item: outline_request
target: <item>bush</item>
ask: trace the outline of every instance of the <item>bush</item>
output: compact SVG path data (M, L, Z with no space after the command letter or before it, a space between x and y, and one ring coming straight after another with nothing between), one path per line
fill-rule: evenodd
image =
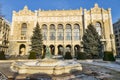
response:
M71 52L66 52L64 58L65 59L72 59Z
M79 60L82 59L83 60L87 58L87 57L86 53L82 52L77 52L77 56L75 57Z
M37 55L35 52L31 51L30 51L30 55L29 55L28 59L36 59L37 58L36 54Z
M6 60L6 59L5 55L3 51L0 51L0 60Z
M115 61L115 57L114 57L112 52L110 51L105 51L104 54L103 60L106 61Z

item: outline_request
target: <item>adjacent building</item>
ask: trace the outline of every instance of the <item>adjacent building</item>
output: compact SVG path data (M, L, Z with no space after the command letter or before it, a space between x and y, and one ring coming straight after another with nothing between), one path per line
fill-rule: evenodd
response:
M113 27L115 36L116 48L116 52L119 56L120 54L120 20L117 21L117 22L113 24Z
M10 28L10 24L7 20L2 17L0 17L0 51L4 51L4 53L8 53L9 41L9 36Z
M29 10L27 6L24 7L23 10L17 11L19 12L13 11L12 21L11 34L11 39L10 43L11 47L11 55L28 55L31 49L30 45L31 43L30 39L33 33L33 29L36 25L37 21L39 23L41 30L42 28L43 41L44 45L43 46L43 51L44 53L47 45L50 49L49 50L51 51L52 55L61 55L65 54L65 52L69 51L74 56L77 51L83 51L82 44L81 45L83 35L85 30L90 23L94 24L96 29L98 32L102 37L101 41L102 41L104 51L113 51L115 54L115 44L114 39L111 13L111 9L104 9L99 7L98 4L95 4L94 7L89 10L80 8L81 9L73 10L49 10L45 11L40 9L35 11L33 11Z

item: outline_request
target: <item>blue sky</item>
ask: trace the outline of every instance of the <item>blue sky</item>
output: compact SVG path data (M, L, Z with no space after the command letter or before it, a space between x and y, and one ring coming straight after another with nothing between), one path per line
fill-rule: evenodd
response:
M22 9L23 9L23 8L26 4L29 8L30 9L34 11L34 10L38 10L40 8L44 10L54 10L58 9L59 10L63 9L67 10L72 9L79 9L80 7L84 8L89 9L93 7L95 3L98 3L100 7L101 7L105 9L110 8L112 9L112 13L113 23L117 21L120 17L120 0L0 0L0 4L2 5L2 14L4 14L6 19L11 22L12 18L12 12L13 10L18 11Z

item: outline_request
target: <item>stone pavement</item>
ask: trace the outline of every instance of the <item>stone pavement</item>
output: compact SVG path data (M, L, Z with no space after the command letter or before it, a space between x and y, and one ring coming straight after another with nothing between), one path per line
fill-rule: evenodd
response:
M0 80L7 80L8 79L6 75L0 72Z
M100 59L96 60L98 59L94 60L81 60L78 62L86 64L90 64L103 67L114 70L118 72L120 72L120 59L117 59L116 62L104 61Z

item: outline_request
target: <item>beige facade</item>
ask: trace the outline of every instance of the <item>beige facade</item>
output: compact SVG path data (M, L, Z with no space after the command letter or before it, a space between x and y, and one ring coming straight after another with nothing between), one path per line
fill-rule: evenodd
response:
M8 51L9 39L10 26L10 23L5 19L1 17L0 18L0 51L4 51L7 55Z
M115 45L113 35L112 21L111 14L111 9L108 9L106 10L102 8L99 8L98 4L95 4L94 7L89 10L83 9L81 8L77 10L58 10L50 11L52 10L45 11L40 9L33 12L34 11L29 10L27 6L24 7L24 9L17 12L15 11L13 11L12 21L11 36L11 49L13 49L11 53L13 55L27 55L30 50L30 38L32 35L33 28L35 27L37 22L39 23L40 27L42 30L44 42L43 53L45 48L47 46L51 47L50 48L50 50L53 55L63 54L67 51L70 51L74 57L76 51L83 51L81 41L82 43L82 37L87 26L91 23L95 25L98 32L102 37L101 41L103 42L104 47L104 51L113 51L115 54Z

